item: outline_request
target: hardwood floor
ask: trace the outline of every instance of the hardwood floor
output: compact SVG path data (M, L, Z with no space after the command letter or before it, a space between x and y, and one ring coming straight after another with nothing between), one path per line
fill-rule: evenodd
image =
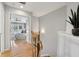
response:
M33 57L35 53L35 48L33 48L31 44L24 42L20 42L22 43L17 43L16 46L12 47L10 50L6 51L1 54L1 57Z

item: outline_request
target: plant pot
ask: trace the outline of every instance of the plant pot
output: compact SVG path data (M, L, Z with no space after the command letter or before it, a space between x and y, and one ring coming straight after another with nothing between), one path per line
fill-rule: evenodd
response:
M79 36L79 28L76 28L72 29L72 34L75 36Z

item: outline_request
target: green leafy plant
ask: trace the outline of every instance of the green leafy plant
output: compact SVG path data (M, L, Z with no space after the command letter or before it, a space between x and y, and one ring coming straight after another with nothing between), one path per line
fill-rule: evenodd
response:
M79 28L79 6L78 4L77 12L76 12L71 9L71 11L72 17L69 16L70 21L66 20L68 23L72 24L74 28Z

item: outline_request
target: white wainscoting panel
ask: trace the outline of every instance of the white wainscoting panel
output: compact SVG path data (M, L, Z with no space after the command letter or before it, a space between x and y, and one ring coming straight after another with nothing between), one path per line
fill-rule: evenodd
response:
M68 34L64 32L59 32L58 35L58 43L57 56L60 57L79 57L79 36L74 36L70 34Z

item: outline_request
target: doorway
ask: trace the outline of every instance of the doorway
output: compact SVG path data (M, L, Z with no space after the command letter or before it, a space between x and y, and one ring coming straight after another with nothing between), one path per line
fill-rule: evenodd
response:
M26 42L28 41L30 36L29 37L30 32L29 28L30 29L29 23L29 19L28 16L24 16L15 14L11 14L11 16L10 21L11 19L10 24L11 24L10 27L10 32L11 36L10 34L11 42L11 47L13 50L13 47L16 47L20 44L28 43Z

